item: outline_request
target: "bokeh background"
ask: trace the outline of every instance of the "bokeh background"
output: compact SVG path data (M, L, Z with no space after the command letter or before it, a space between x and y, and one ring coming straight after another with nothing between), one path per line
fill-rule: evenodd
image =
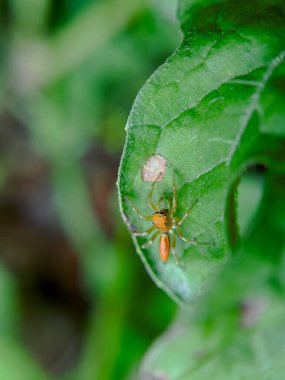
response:
M136 379L138 366L149 345L171 323L176 311L174 303L154 285L146 273L136 253L128 232L121 219L117 200L116 177L125 137L124 127L136 94L151 74L179 45L181 36L176 18L176 0L0 0L0 296L0 380L62 379L87 380Z

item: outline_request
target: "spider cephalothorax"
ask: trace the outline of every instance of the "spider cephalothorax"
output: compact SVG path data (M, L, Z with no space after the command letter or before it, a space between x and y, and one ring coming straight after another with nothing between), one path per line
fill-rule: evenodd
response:
M192 205L181 219L174 216L177 208L177 198L175 180L173 180L173 190L172 201L165 198L168 208L160 209L160 205L164 198L162 195L157 204L152 203L152 195L157 181L161 174L161 172L151 186L147 198L147 202L150 208L155 211L152 215L143 216L131 203L131 206L137 216L144 220L152 220L153 225L144 232L140 233L137 232L133 235L140 236L144 236L154 231L149 240L142 245L142 248L144 248L152 243L158 235L160 235L159 246L160 259L165 262L169 259L170 246L171 246L174 258L177 265L180 265L178 257L175 249L176 245L176 238L175 231L181 239L187 242L194 244L198 243L196 240L186 239L180 227L189 214L196 203L195 201Z
M153 223L156 227L162 231L169 231L172 227L172 222L169 216L169 210L167 209L163 209L159 211L157 211L152 215L152 219Z

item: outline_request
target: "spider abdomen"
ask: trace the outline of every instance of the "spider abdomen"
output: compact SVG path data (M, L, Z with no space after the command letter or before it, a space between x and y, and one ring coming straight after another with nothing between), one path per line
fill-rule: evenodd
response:
M162 233L160 237L159 244L159 249L160 257L163 262L167 261L169 257L170 245L170 241L169 236L168 234Z

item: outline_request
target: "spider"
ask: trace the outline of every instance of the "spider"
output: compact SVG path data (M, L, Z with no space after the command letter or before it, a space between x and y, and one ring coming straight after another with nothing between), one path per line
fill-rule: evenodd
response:
M187 239L184 235L181 229L181 226L197 202L197 200L194 202L181 219L174 216L177 208L177 198L175 178L173 180L173 189L172 202L168 201L170 200L165 198L168 208L160 208L161 203L164 198L163 196L159 198L157 205L152 202L152 195L159 177L163 173L160 173L152 184L147 197L148 206L155 212L151 215L144 216L135 208L129 200L128 200L132 209L137 216L143 220L151 220L153 225L144 232L135 232L134 236L145 236L155 231L151 236L148 241L143 244L142 249L153 243L156 238L160 235L159 244L159 252L161 260L165 263L169 258L170 248L170 244L175 262L179 266L181 267L175 247L176 247L176 238L175 231L183 241L195 244L200 243L196 240Z

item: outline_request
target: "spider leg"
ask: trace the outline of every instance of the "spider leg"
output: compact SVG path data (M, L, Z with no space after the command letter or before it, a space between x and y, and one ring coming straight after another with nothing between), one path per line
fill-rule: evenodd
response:
M170 209L170 215L174 215L172 213L171 207L171 203L170 199L166 199L166 202L167 206L169 211Z
M134 212L140 219L145 220L152 220L152 216L150 215L145 216L141 214L139 210L134 206L128 198L126 198L126 199L129 203L131 207Z
M147 198L147 202L150 208L154 210L155 211L159 211L158 207L153 203L151 199L152 197L153 192L156 184L158 180L158 179L162 173L159 173L155 180L152 184L149 191Z
M171 211L172 215L174 215L176 211L177 207L177 193L176 189L175 174L173 176L173 190L172 203L172 207Z
M152 232L156 227L154 226L156 225L153 225L146 230L147 231L141 232L134 232L133 235L136 236L145 236Z
M177 224L175 227L175 228L179 236L183 241L195 244L196 245L200 243L196 240L191 239L187 239L184 235L181 229Z
M190 213L194 207L197 203L198 200L195 200L191 207L188 210L179 222L177 219L177 225L179 226L183 223Z
M165 196L161 196L158 201L157 207L159 211L161 209L160 205L161 207L161 202L163 201L164 197Z
M176 238L175 234L172 234L171 246L173 255L175 262L178 266L182 267L182 265L181 265L179 260L178 257L175 247L176 247Z
M146 248L148 246L153 243L153 242L160 233L160 230L158 230L155 232L154 233L147 242L142 245L142 248Z

